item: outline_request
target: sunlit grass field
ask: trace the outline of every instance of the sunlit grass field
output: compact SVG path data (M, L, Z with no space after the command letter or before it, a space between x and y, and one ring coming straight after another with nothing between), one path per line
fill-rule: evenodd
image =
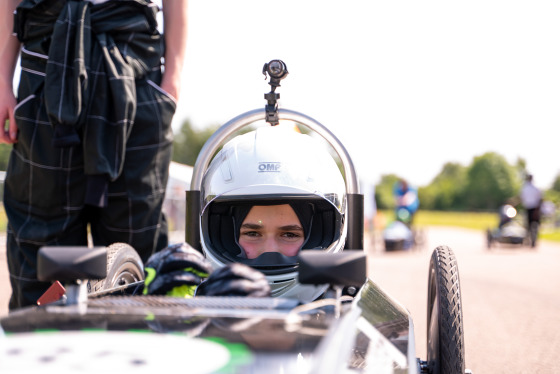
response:
M482 212L453 212L431 211L419 210L414 219L414 223L419 226L449 226L477 230L484 230L497 227L498 223L498 216L496 213ZM560 242L560 228L554 226L548 222L543 222L538 238ZM387 221L394 220L394 214L390 211L381 211Z
M498 218L497 214L493 213L456 212L428 211L424 211L420 210L415 217L415 223L419 225L428 226L453 226L471 229L482 230L489 228L495 228L498 224Z

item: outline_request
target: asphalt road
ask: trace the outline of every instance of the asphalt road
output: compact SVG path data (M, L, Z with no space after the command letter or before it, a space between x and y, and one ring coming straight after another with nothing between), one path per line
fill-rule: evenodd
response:
M392 253L385 253L379 240L366 240L366 249L368 253L368 276L406 308L412 315L415 327L417 356L424 359L426 355L426 319L427 279L429 262L432 251L439 245L446 245L452 248L458 261L461 281L467 367L475 373L560 373L560 360L556 357L560 351L560 259L560 245L541 241L536 250L519 247L502 247L490 251L486 250L484 234L476 231L434 227L424 230L427 242L423 248L415 251ZM0 246L0 316L7 314L7 304L10 291L5 256L5 249ZM0 236L0 243L5 243L5 239Z
M439 245L448 245L454 252L458 262L462 294L466 357L466 366L475 373L560 373L560 367L560 287L560 244L540 242L535 250L525 247L501 247L488 252L484 234L476 231L445 228L431 228L426 230L427 243L422 249L413 252L389 253L384 252L381 244L377 241L375 246L369 246L368 271L369 277L410 311L415 325L417 356L426 359L426 321L428 268L432 251Z

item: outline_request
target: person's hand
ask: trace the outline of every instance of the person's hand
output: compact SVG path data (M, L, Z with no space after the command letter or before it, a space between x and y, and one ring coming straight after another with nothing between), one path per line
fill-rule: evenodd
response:
M207 296L239 296L262 297L270 296L271 292L269 284L264 274L246 265L239 263L232 263L216 270L197 288L196 295Z
M0 121L1 126L0 131L0 143L12 144L17 141L17 128L14 116L14 108L16 105L16 100L10 85L10 87L0 89ZM5 85L0 85L1 87Z
M167 93L175 102L177 104L179 97L180 91L180 87L178 82L179 81L167 78L172 74L168 74L166 75L164 74L161 85L161 89Z
M17 140L17 128L14 116L14 110L16 103L13 86L13 80L15 69L20 51L20 42L13 33L13 25L14 19L13 15L20 1L16 0L2 1L4 8L0 16L0 143L14 144Z
M212 271L211 265L204 257L201 253L185 243L182 243L169 246L161 251L156 253L149 258L145 265L145 275L144 294L157 295L166 295L180 297L193 297L197 287Z

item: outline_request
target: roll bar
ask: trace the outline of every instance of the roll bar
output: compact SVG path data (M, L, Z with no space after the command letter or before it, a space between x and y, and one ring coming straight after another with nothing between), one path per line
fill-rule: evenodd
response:
M223 144L226 139L237 131L258 121L265 121L265 109L256 109L240 115L234 118L222 126L210 137L201 150L197 158L193 172L191 183L191 190L200 190L203 176L210 162L215 154ZM346 182L346 190L347 194L355 194L359 193L359 186L358 177L353 162L346 149L333 133L323 125L314 119L304 114L294 111L286 109L278 109L279 120L290 120L303 125L314 131L324 138L333 148L336 152L342 163Z
M358 177L352 160L345 147L331 131L314 119L304 114L291 110L278 108L277 99L281 96L274 91L280 86L280 81L286 77L288 73L286 65L280 60L273 60L263 66L263 74L270 77L271 92L264 95L267 102L265 109L256 109L237 116L220 127L206 142L200 152L195 163L192 176L190 190L186 192L186 242L202 252L200 237L201 186L203 177L213 157L228 138L239 130L258 121L265 121L274 126L278 124L280 120L290 120L306 127L318 134L334 149L341 161L344 173L347 198L347 234L345 249L356 249L363 250L364 221L363 210L363 195L360 194Z

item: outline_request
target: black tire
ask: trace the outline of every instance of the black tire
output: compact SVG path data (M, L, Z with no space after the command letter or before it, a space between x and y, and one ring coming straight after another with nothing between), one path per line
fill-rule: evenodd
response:
M143 263L140 257L133 247L125 243L115 243L107 247L107 278L99 280L90 280L88 283L88 293L110 290L117 287L140 281L144 279Z
M449 374L458 373L463 374L465 370L465 360L464 339L462 307L459 274L456 259L451 249L446 246L440 246L434 250L430 261L428 285L427 342L427 360L429 372L433 374L445 373Z
M402 240L386 240L385 243L385 249L387 252L394 251L399 251L403 250L404 241Z

